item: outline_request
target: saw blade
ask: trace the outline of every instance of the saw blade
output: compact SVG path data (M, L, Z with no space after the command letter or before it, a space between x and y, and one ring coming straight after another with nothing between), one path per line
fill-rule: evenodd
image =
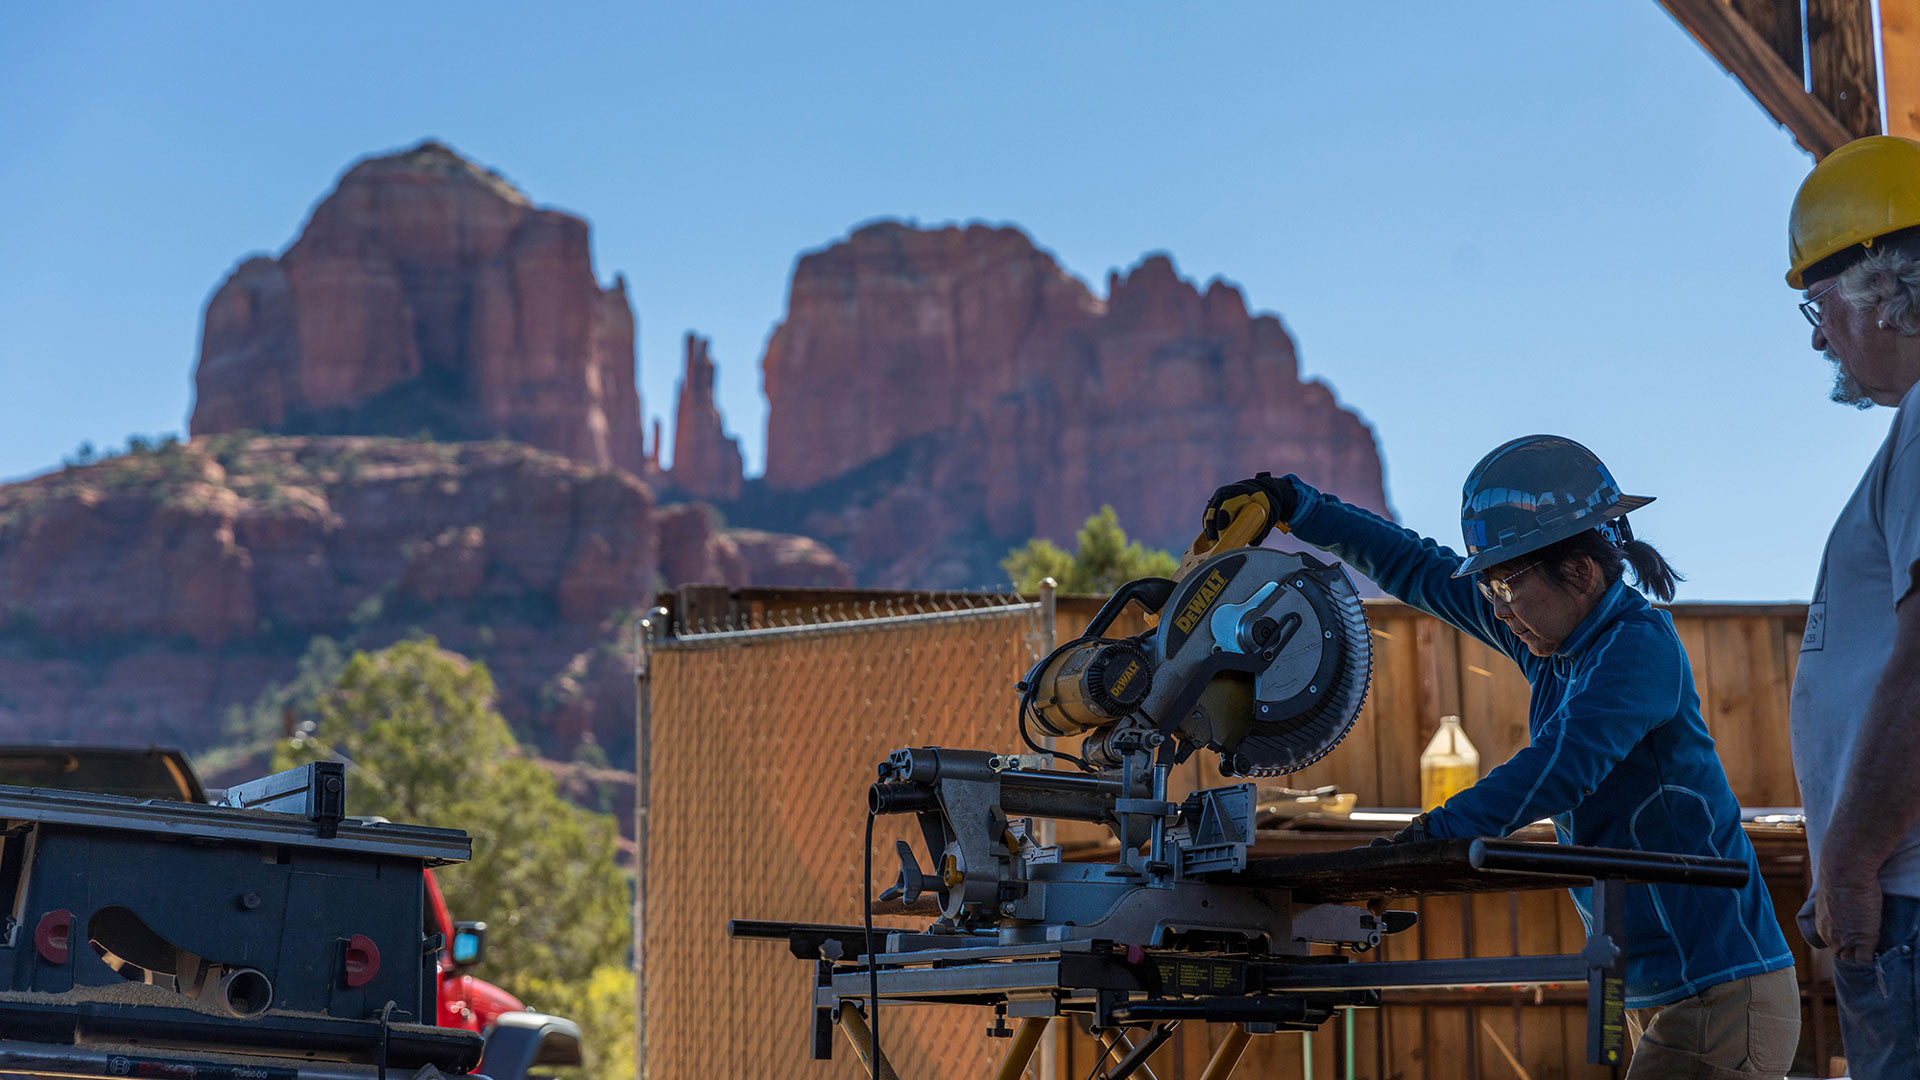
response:
M1252 548L1220 554L1196 566L1170 597L1154 640L1157 652L1153 691L1142 708L1164 730L1190 745L1220 751L1224 771L1253 776L1281 775L1301 769L1324 756L1344 737L1361 709L1371 672L1371 639L1358 593L1342 567L1319 562L1309 555Z

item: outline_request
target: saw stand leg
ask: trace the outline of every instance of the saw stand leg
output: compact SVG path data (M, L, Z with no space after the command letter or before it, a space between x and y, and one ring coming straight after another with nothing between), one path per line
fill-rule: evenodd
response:
M1012 1037L1006 1056L995 1075L995 1080L1018 1080L1023 1074L1037 1049L1050 1021L1051 1017L1030 1017L1022 1020Z
M853 1002L843 1001L835 1011L835 1019L853 1046L869 1076L874 1080L899 1080L898 1075L883 1054L876 1062L871 1031L861 1010Z
M1244 1026L1237 1025L1232 1027L1207 1064L1200 1080L1228 1080L1235 1069L1250 1040L1250 1035Z
M1101 1062L1121 1049L1128 1052L1117 1061L1111 1070L1096 1073L1101 1080L1126 1080L1137 1072L1143 1072L1152 1080L1154 1073L1146 1065L1147 1060L1163 1045L1170 1040L1181 1021L1171 1020L1161 1023L1136 1044L1127 1039L1123 1031L1115 1030L1113 1041L1109 1042L1102 1036L1101 1043L1103 1050Z

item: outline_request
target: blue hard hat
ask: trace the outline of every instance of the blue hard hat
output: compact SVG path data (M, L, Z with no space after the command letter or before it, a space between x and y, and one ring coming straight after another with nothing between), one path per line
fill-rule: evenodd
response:
M1531 435L1509 441L1487 454L1469 474L1463 489L1462 530L1468 557L1454 577L1466 576L1600 526L1654 501L1652 497L1624 495L1603 462L1583 445L1561 436Z

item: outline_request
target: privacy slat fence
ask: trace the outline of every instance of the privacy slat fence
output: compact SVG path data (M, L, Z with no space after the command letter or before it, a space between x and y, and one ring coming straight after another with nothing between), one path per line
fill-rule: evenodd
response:
M643 1054L648 1076L850 1078L863 1075L843 1042L831 1064L807 1061L806 966L775 944L726 940L727 917L854 923L860 917L863 792L884 753L907 744L1017 749L1011 685L1039 654L1083 629L1099 599L1058 597L1051 636L1041 605L1007 597L686 589L670 601L679 636L654 642L643 678L643 701L649 702L641 889ZM1418 800L1418 757L1442 715L1458 714L1489 769L1526 743L1527 686L1512 662L1440 622L1395 602L1368 602L1376 652L1372 692L1343 746L1286 782L1299 788L1335 784L1367 806L1412 807ZM1282 1078L1515 1076L1510 1057L1537 1080L1609 1075L1584 1063L1584 1000L1564 993L1518 1003L1510 993L1402 995L1311 1035L1281 1034L1254 1039L1238 1075ZM1748 806L1796 806L1785 712L1805 607L1677 605L1670 610L1689 651L1704 710L1737 795ZM1564 893L1538 892L1424 899L1418 928L1388 940L1380 960L1577 951L1584 932ZM883 1013L883 1040L906 1079L987 1077L1005 1044L985 1037L986 1013L957 1008L896 1008ZM1194 1080L1225 1027L1189 1024L1153 1061L1159 1078ZM1035 1080L1081 1080L1100 1051L1076 1030L1056 1037ZM1789 918L1803 889L1800 849L1790 844L1766 858L1777 904ZM876 891L894 874L893 842L906 823L881 819L874 833ZM1197 755L1175 781L1178 788L1221 783L1210 762ZM1062 842L1097 842L1105 834L1061 823Z

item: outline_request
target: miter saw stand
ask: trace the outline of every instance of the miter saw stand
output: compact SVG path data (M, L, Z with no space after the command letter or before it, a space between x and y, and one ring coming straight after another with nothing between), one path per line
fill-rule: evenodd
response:
M1386 989L1587 987L1587 1059L1615 1066L1624 1060L1625 899L1629 881L1738 888L1749 872L1741 861L1477 838L1429 841L1266 859L1187 877L1173 868L1193 850L1184 839L1168 844L1176 859L1156 887L1135 879L1124 917L1087 928L1021 918L1030 900L1007 901L997 928L962 929L943 919L922 932L887 928L732 920L728 931L734 937L785 940L794 957L814 962L812 1057L829 1060L837 1024L875 1080L896 1076L883 1054L876 1058L869 1019L880 1003L989 1005L996 1013L988 1034L1013 1038L995 1077L1014 1080L1024 1073L1052 1018L1072 1016L1097 1033L1114 1063L1098 1076L1116 1080L1135 1075L1183 1022L1234 1024L1202 1074L1203 1080L1229 1078L1252 1036L1281 1031L1311 1031L1343 1009L1376 1007ZM1583 950L1573 954L1360 962L1382 937L1414 926L1417 913L1387 908L1390 898L1573 886L1590 888L1590 929ZM1110 864L1047 862L1058 852L1036 849L1028 895L1071 894L1072 886L1099 885ZM1225 922L1259 908L1270 936L1231 943ZM1234 822L1251 841L1251 814ZM1331 955L1310 953L1315 944L1336 946ZM874 906L883 913L899 910L884 901Z
M1021 732L1033 754L927 747L893 751L869 791L866 877L871 882L872 824L880 815L915 814L930 862L924 869L907 841L896 842L900 875L859 927L732 920L732 936L786 940L795 957L814 961L812 1056L829 1059L837 1023L877 1080L894 1075L884 1056L880 1002L986 1005L997 1013L990 1033L1013 1038L998 1077L1020 1076L1053 1017L1074 1016L1102 1034L1110 1053L1125 1048L1105 1080L1133 1076L1183 1021L1235 1023L1203 1079L1225 1080L1253 1034L1312 1030L1342 1009L1377 1006L1383 989L1587 985L1589 1061L1616 1065L1623 1059L1624 909L1628 882L1740 887L1750 871L1742 861L1483 839L1414 842L1249 862L1257 794L1252 782L1199 790L1177 802L1168 799L1172 768L1202 748L1218 752L1223 775L1279 776L1304 767L1333 749L1357 718L1369 678L1371 641L1356 591L1342 569L1304 555L1243 546L1264 522L1261 508L1243 506L1222 532L1195 540L1176 579L1145 579L1122 586L1081 635L1042 659L1019 684ZM1418 917L1386 906L1391 898L1568 886L1592 890L1586 947L1568 955L1353 962ZM1067 862L1049 839L1054 819L1104 823L1119 841L1111 862ZM1125 605L1140 603L1151 629L1129 637L1106 637ZM872 927L873 914L936 914L924 931ZM1030 722L1050 738L1082 735L1077 754L1033 741ZM1078 764L1081 775L1047 768L1049 757Z

